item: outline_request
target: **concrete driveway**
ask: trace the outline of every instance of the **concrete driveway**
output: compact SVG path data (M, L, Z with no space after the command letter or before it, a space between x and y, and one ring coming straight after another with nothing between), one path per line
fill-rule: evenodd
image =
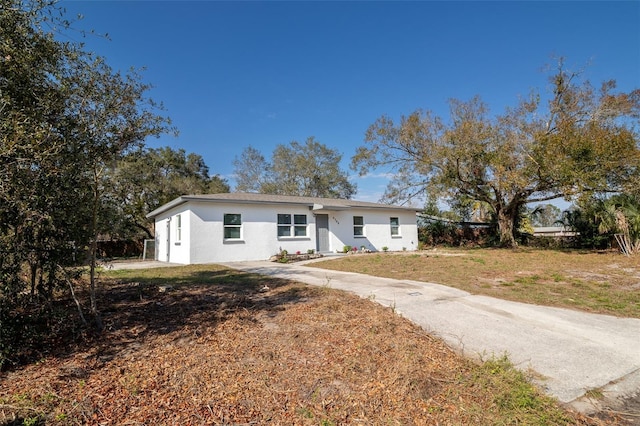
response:
M282 264L270 262L233 262L224 265L238 270L299 281L304 283L349 291L387 306L393 306L398 313L445 340L449 345L467 356L483 358L506 355L519 369L535 371L534 379L541 388L561 401L580 411L589 413L600 410L603 404L614 407L625 398L640 398L640 319L619 318L564 309L525 304L476 295L437 284L375 277L359 274L318 269L300 264ZM585 392L595 388L603 392L605 399L599 402L585 397Z

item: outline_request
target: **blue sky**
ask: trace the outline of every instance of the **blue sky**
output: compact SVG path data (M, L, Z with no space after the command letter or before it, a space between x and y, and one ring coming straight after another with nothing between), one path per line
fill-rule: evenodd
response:
M310 136L342 153L344 170L358 146L362 145L366 129L383 113L396 119L421 107L447 118L449 98L467 99L479 94L497 115L535 88L543 90L547 85L547 67L562 55L570 69L585 69L586 76L595 84L607 79L617 79L619 89L627 91L640 87L640 1L494 2L337 2L97 1L61 1L70 16L80 13L85 17L76 27L109 34L110 40L92 36L71 35L86 44L86 49L104 56L114 69L147 67L142 79L154 86L150 96L163 103L181 135L148 140L149 147L167 146L201 154L213 174L221 174L234 186L232 160L251 144L269 158L276 145L305 140ZM382 171L363 178L352 175L358 186L357 200L378 201L387 183Z

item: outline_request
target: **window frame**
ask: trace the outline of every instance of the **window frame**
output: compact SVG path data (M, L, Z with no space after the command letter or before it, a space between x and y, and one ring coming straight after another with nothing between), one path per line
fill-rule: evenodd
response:
M390 217L390 234L392 238L395 237L401 237L400 228L400 224L399 217ZM396 223L394 225L394 218ZM394 230L395 228L395 232L394 234Z
M283 213L277 213L277 236L279 239L300 238L309 238L308 233L308 227L309 223L307 214Z
M176 244L181 242L182 240L182 225L181 214L177 214L175 217L175 235L176 237L175 242Z
M237 241L242 240L242 213L223 213L223 241ZM227 223L227 218L227 217L236 216L240 219L238 224L234 223ZM227 236L227 230L233 230L238 228L238 237L232 236Z
M353 234L354 238L364 238L365 236L365 225L364 216L358 216L354 215L353 218ZM356 218L359 218L361 223L356 223ZM357 229L359 229L360 233L357 232Z

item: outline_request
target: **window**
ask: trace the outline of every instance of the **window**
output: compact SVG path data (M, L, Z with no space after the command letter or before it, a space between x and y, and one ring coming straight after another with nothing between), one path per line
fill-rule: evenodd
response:
M391 217L390 220L390 224L391 236L399 236L400 234L399 219L396 217Z
M180 242L181 240L181 216L180 214L176 216L176 242Z
M307 235L307 216L305 215L294 215L294 236L299 237L303 237Z
M362 216L354 216L353 218L353 222L354 236L364 236L364 220Z
M291 214L277 214L278 224L278 237L291 237Z
M224 214L224 239L241 239L241 214Z
M277 214L278 232L278 237L307 237L307 216L303 214Z

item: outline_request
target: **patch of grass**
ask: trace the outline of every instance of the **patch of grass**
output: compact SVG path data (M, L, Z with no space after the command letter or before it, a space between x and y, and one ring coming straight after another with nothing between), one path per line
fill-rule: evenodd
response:
M535 249L519 250L497 249L438 249L434 251L424 251L419 257L402 253L392 253L385 256L366 256L328 260L310 265L314 267L363 273L366 267L367 274L397 279L405 279L438 283L461 289L476 294L481 294L516 301L568 308L627 317L640 318L640 256L629 257L613 252L606 253L583 251L568 251Z
M298 414L302 417L306 419L313 419L314 417L313 412L309 409L305 407L300 407L297 411Z
M531 275L533 276L528 276L515 279L515 283L520 284L526 286L539 285L542 278L538 275Z
M586 391L585 394L586 397L597 400L601 400L604 399L604 394L601 388L593 388Z
M572 419L565 411L558 407L556 401L540 393L530 382L522 372L514 368L506 356L499 358L493 358L482 363L467 380L480 389L492 389L493 397L493 402L499 409L505 417L505 424L545 425L550 424L558 425L571 423Z

